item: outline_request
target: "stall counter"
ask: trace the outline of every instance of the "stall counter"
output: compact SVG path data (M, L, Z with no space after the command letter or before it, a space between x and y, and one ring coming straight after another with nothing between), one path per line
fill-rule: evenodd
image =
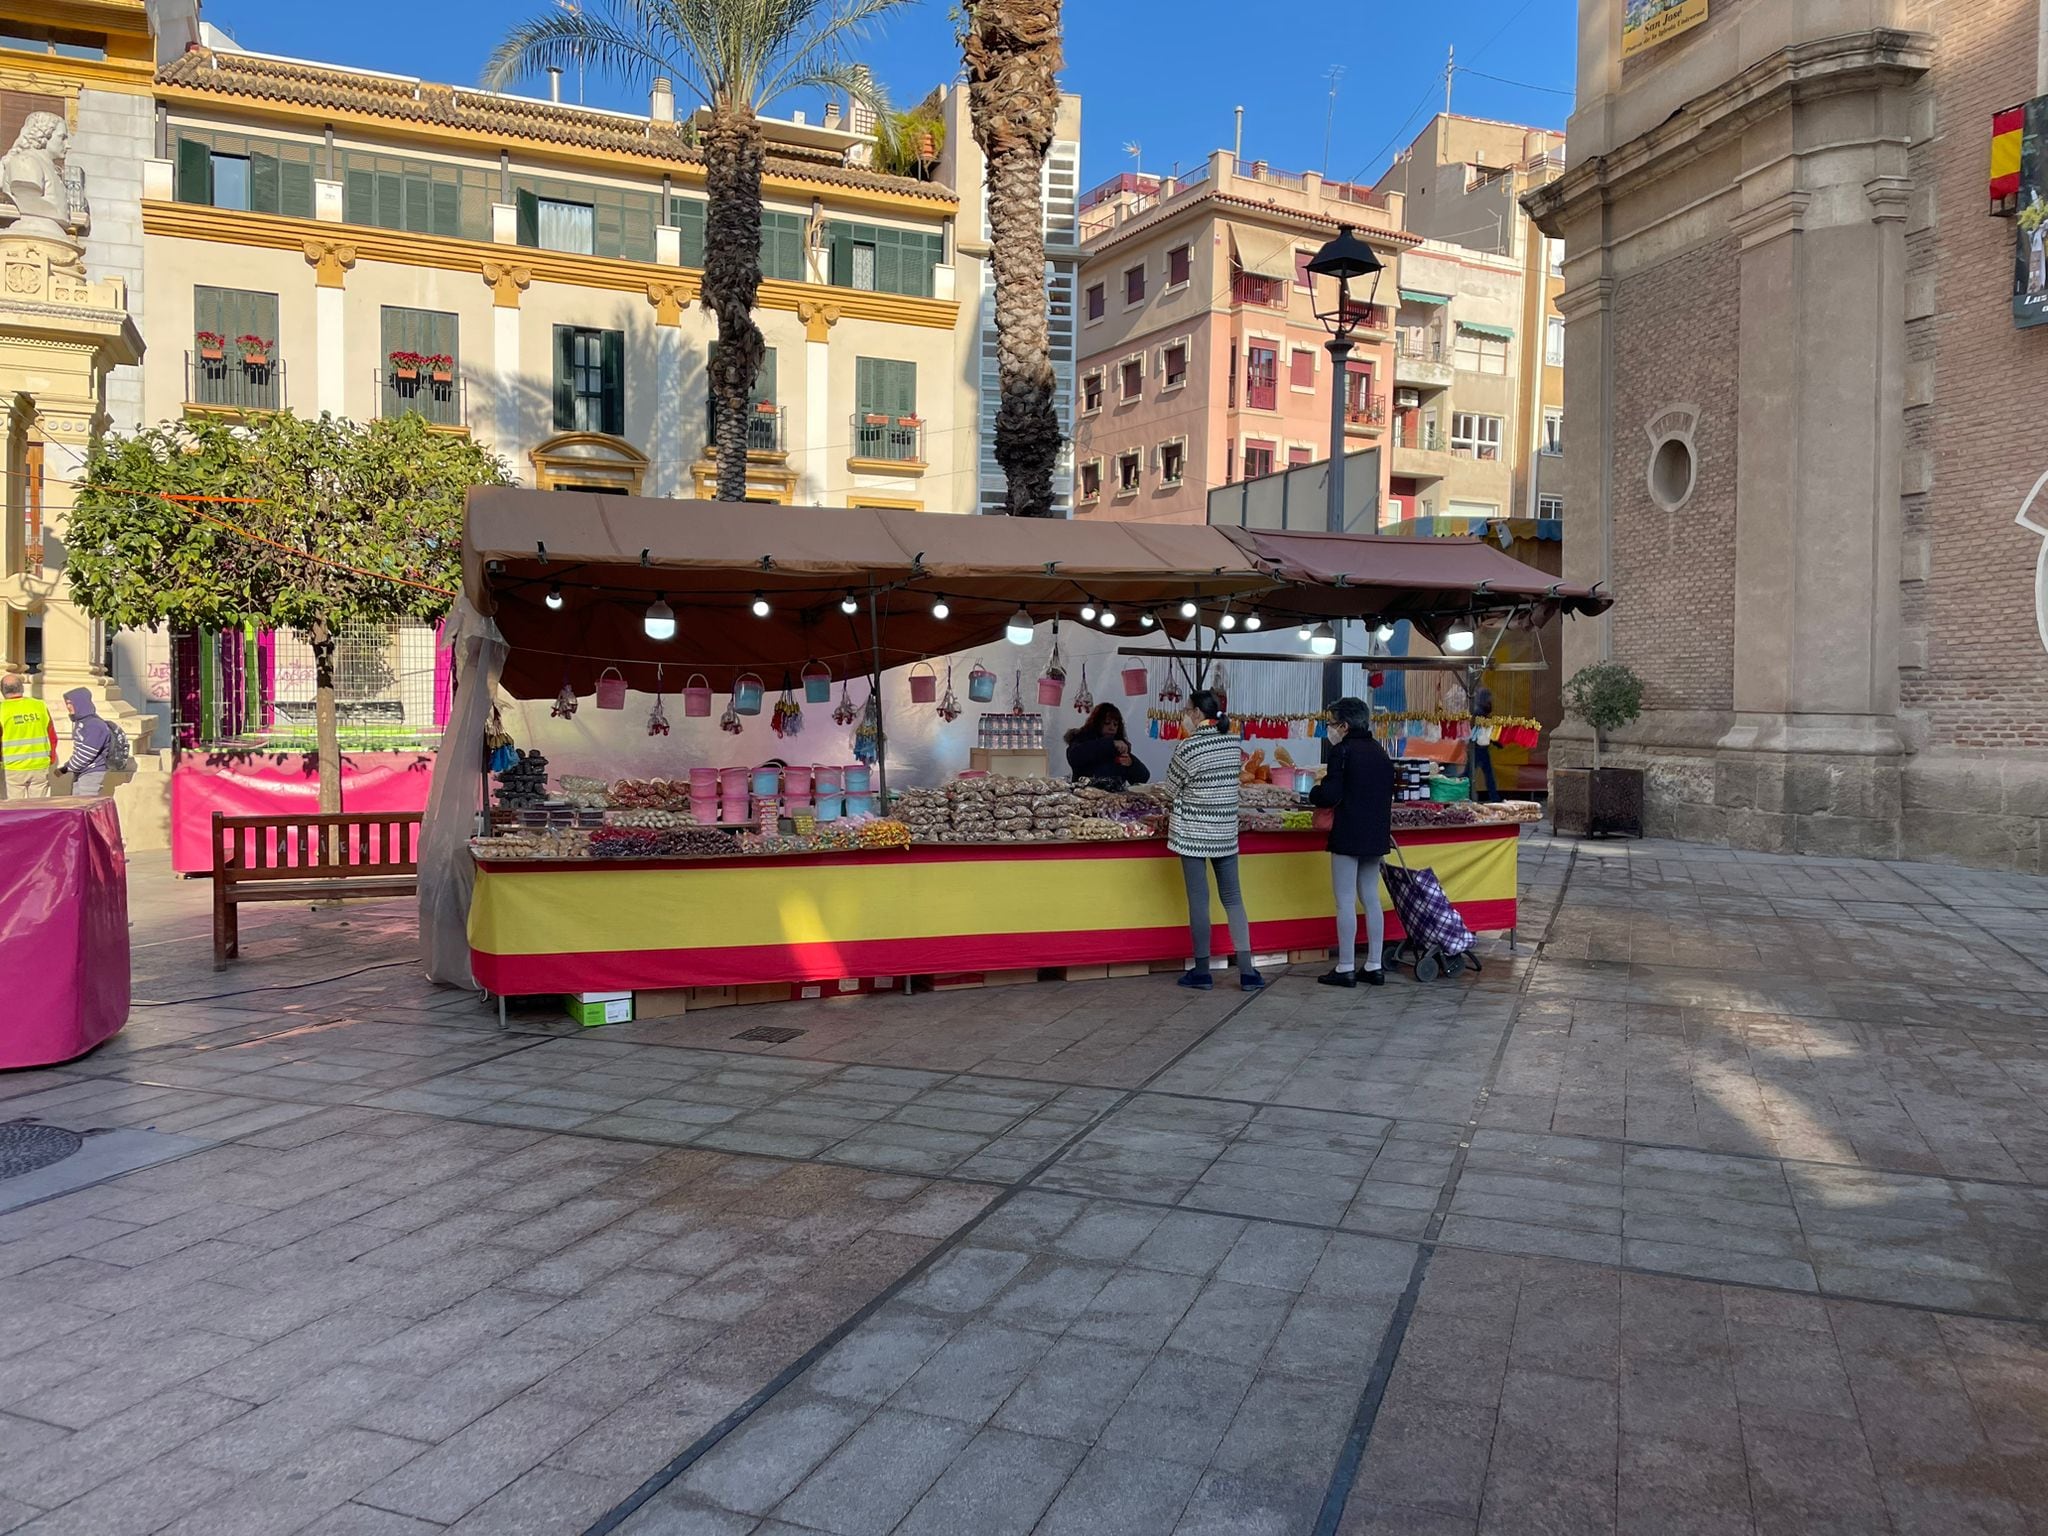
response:
M711 987L1165 961L1188 955L1185 897L1177 860L1158 839L1136 841L912 846L908 850L641 861L523 860L479 856L468 930L475 981L495 996ZM1246 833L1241 840L1241 877L1256 952L1328 948L1335 940L1334 900L1323 833ZM1402 832L1396 838L1412 867L1433 867L1469 927L1481 933L1516 926L1518 826L1507 824ZM1390 909L1389 940L1403 932ZM1225 937L1220 908L1214 912L1218 939Z
M130 1007L130 948L124 850L116 806L111 797L0 801L0 971L7 976L7 1006L0 1009L0 1069L51 1065L77 1058L123 1029Z

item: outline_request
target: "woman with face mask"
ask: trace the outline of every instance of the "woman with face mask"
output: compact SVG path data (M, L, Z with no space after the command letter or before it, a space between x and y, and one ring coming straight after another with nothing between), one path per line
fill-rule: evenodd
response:
M1331 705L1329 734L1334 745L1325 776L1310 792L1310 803L1333 812L1328 842L1336 900L1338 946L1336 968L1318 978L1323 985L1351 988L1360 980L1356 962L1357 916L1361 903L1366 911L1368 944L1363 980L1373 986L1383 985L1384 912L1380 900L1380 861L1392 847L1390 824L1395 782L1393 763L1371 732L1369 706L1360 699L1345 696Z
M1179 856L1186 885L1194 965L1181 976L1179 985L1206 990L1212 988L1209 870L1214 868L1217 892L1226 912L1243 990L1250 991L1266 985L1254 964L1238 873L1239 789L1244 760L1239 742L1224 729L1224 708L1215 693L1200 689L1191 695L1183 717L1189 732L1174 751L1166 781L1171 800L1168 849Z

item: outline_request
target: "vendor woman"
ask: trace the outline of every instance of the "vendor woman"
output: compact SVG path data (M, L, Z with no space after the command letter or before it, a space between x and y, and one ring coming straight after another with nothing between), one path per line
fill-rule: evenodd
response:
M1097 707L1082 726L1066 734L1068 764L1075 781L1118 792L1149 781L1149 771L1132 750L1120 711L1113 704L1105 703Z

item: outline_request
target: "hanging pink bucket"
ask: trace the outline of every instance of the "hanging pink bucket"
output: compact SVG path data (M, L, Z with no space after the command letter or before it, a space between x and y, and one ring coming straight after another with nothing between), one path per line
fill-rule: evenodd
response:
M742 789L741 793L723 795L721 802L721 820L728 825L742 824L749 820L750 796Z
M616 668L607 667L597 680L595 703L597 708L605 710L620 710L624 708L627 689L625 680Z
M752 674L744 674L735 681L733 696L733 706L735 713L744 716L758 716L761 712L765 685L760 678Z
M806 703L825 703L830 701L831 672L821 662L806 663L801 675Z
M1039 679L1037 689L1038 702L1042 705L1057 706L1062 700L1064 689L1064 679L1048 675Z
M717 798L720 781L720 770L714 767L699 767L690 768L689 786L693 797L701 795L713 799Z
M719 819L719 801L715 798L700 798L694 795L690 799L690 810L693 821L699 824L715 824Z
M1146 667L1139 665L1123 667L1121 675L1124 692L1127 697L1140 697L1150 693L1148 671Z
M709 717L711 713L712 690L707 679L701 674L693 674L687 681L683 693L684 708L683 712L686 717L699 718Z
M927 663L918 663L910 672L908 681L911 701L915 703L929 704L937 701L937 678L935 670Z
M717 771L721 795L725 798L742 797L748 794L752 772L749 767L729 767Z

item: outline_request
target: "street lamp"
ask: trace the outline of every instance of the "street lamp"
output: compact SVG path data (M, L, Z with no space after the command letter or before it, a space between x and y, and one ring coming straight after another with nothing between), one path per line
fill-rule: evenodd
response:
M1312 306L1332 338L1325 346L1332 360L1332 396L1327 484L1326 530L1335 534L1345 532L1345 410L1349 361L1355 332L1366 319L1376 294L1384 263L1351 224L1339 224L1338 233L1306 265L1311 277L1327 277L1335 282L1335 303L1327 307L1315 301L1312 281ZM1333 700L1342 690L1342 664L1333 662L1324 667L1324 694ZM1338 632L1322 627L1315 632L1314 653L1330 657L1338 648ZM1363 300L1353 300L1352 284L1366 283ZM1322 639L1328 633L1327 649Z

